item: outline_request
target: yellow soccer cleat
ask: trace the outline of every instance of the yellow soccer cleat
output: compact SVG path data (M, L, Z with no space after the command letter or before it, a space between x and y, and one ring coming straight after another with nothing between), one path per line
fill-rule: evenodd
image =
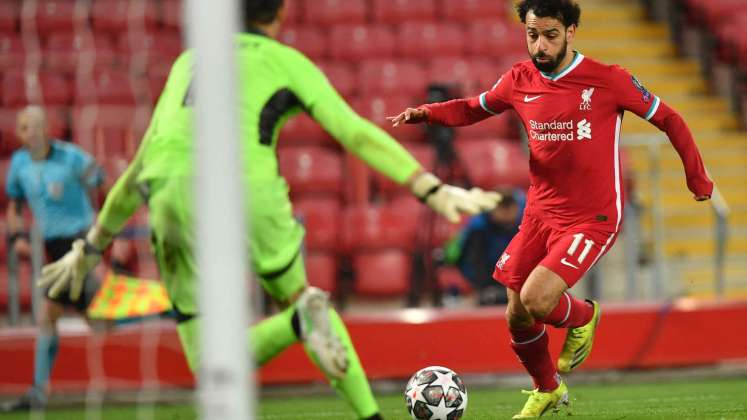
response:
M560 373L569 373L585 361L591 352L595 333L597 327L601 316L601 310L599 305L596 301L588 300L594 307L593 316L589 323L580 327L570 328L567 333L563 348L558 359L557 368Z
M569 405L568 391L567 387L562 380L559 386L554 391L548 392L541 392L536 389L532 391L528 391L522 390L522 393L530 395L521 411L512 417L512 419L519 419L538 418L550 410L557 412L560 408L564 406L568 409Z

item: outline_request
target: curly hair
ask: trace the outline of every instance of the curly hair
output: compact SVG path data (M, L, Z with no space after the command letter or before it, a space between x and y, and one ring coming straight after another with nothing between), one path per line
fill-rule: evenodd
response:
M522 23L526 23L526 15L530 10L538 17L548 17L555 18L562 22L566 28L572 25L579 26L581 11L579 6L575 0L522 0L515 6Z
M276 17L279 10L283 4L285 0L244 0L242 9L243 15L243 21L247 24L267 24L272 22Z

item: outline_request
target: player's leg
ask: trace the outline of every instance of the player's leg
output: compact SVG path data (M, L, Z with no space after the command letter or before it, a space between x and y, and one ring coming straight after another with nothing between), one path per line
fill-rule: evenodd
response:
M302 255L297 255L292 263L284 272L263 276L262 284L266 291L278 302L286 308L278 314L264 320L250 329L250 338L257 360L261 364L269 360L296 341L301 340L307 354L312 361L325 375L334 389L348 402L358 417L365 419L379 419L379 410L369 385L367 378L346 328L339 315L330 305L327 293L307 285Z
M575 284L614 243L615 235L595 229L580 227L567 232L559 233L551 240L550 252L539 265L546 272L545 276L551 279L553 293L545 296L535 296L536 310L544 323L560 328L568 328L564 345L558 360L558 370L562 373L568 373L584 362L591 352L594 336L601 315L599 303L589 300L583 300L574 297L566 290ZM556 293L563 288L563 292Z

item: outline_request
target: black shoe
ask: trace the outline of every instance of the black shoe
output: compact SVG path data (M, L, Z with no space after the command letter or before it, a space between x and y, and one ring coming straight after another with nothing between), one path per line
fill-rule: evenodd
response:
M43 410L46 406L46 400L37 394L39 393L33 390L29 390L29 391L14 401L6 402L0 406L0 412L28 411L35 410Z

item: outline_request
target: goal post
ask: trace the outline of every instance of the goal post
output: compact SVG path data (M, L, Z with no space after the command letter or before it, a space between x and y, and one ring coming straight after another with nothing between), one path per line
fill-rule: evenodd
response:
M193 89L195 93L195 164L196 253L199 277L199 302L201 326L201 355L198 379L201 419L252 419L254 411L254 382L247 346L247 328L249 324L247 271L246 229L243 192L241 171L236 70L234 52L234 38L238 30L239 0L208 1L204 0L187 0L185 18L188 45L195 50Z

